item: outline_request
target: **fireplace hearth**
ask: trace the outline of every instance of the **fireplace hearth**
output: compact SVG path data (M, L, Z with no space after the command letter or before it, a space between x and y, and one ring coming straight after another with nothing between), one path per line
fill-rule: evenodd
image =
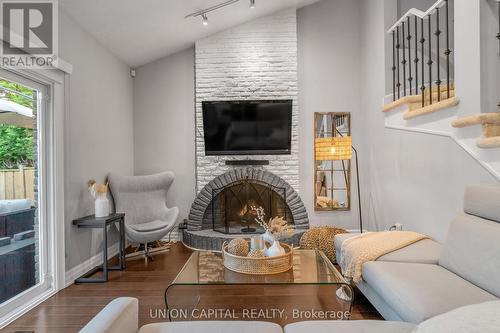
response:
M281 216L295 227L295 233L293 237L284 241L292 245L298 245L302 233L309 228L309 222L307 212L301 198L291 185L280 177L268 171L258 168L249 167L245 168L236 168L216 177L205 186L198 194L192 205L187 221L187 229L183 231L183 243L192 248L210 250L220 250L224 242L236 237L249 237L253 234L259 234L264 232L263 228L256 222L252 207L262 207L266 214L266 219L277 216Z

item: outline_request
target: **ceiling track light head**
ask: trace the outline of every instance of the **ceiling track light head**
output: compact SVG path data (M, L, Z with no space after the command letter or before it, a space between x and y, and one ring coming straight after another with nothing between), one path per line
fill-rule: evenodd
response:
M215 5L192 13L185 16L185 19L195 17L201 16L203 18L207 14L213 11L215 11L238 2L242 0L227 0L223 2Z
M204 26L207 26L208 24L208 18L206 13L205 13L201 15L202 19L202 22Z
M254 9L255 7L255 2L257 1L253 0L250 0L250 8Z

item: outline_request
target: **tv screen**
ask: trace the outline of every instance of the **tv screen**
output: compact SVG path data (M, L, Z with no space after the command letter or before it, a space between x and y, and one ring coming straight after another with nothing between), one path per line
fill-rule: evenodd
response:
M290 154L291 146L292 100L277 100L273 101L242 101L202 102L205 149L206 155L246 155L269 154Z

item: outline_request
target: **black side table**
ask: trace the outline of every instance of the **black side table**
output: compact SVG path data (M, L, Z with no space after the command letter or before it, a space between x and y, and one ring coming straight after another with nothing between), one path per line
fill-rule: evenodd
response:
M107 217L97 218L93 215L80 218L73 221L73 224L79 228L90 228L94 229L97 228L103 230L103 238L104 242L103 247L103 264L94 268L75 280L75 284L82 283L103 283L108 281L108 271L125 270L125 233L124 224L125 214L121 213L116 213L108 215ZM107 261L108 253L107 227L118 222L119 224L120 242L119 265L108 267ZM88 277L99 271L102 271L102 276L98 278L92 278Z

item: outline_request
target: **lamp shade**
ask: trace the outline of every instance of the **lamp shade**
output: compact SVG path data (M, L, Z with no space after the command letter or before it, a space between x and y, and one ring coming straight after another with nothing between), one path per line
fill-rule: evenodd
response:
M352 136L345 136L343 137L333 137L315 138L315 159L320 161L323 160L352 160Z

